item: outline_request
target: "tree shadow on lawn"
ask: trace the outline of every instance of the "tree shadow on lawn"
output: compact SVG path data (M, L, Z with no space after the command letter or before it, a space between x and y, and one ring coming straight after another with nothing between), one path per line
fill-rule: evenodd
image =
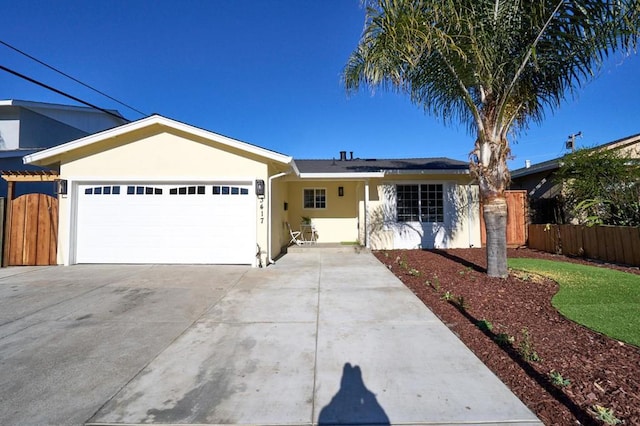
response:
M474 270L481 273L486 273L487 269L484 267L475 263L469 261L458 256L452 254L446 251L438 249L427 249L423 250L436 254L460 264L466 267Z

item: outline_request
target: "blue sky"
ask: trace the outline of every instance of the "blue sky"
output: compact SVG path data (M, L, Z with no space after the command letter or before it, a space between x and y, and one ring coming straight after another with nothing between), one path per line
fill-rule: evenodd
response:
M427 115L401 95L379 91L372 95L368 90L347 97L339 77L350 52L355 48L364 25L364 11L359 0L289 0L73 1L24 0L4 3L0 17L0 39L144 112L156 113L298 158L333 158L343 149L361 158L448 157L466 161L474 139L463 127L446 125ZM512 169L522 167L526 158L535 163L562 155L567 135L582 131L583 137L577 140L577 146L593 146L640 132L640 57L614 58L595 80L539 125L511 138L514 158L509 164ZM0 45L0 63L99 106L118 109L129 119L139 119L141 115L58 75ZM0 98L65 103L73 102L0 70Z

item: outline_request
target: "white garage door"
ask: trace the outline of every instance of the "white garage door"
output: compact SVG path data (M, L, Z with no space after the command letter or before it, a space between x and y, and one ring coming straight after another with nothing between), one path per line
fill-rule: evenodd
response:
M256 250L256 203L251 184L222 183L218 184L88 184L78 185L75 258L77 263L193 263L250 264L254 262Z

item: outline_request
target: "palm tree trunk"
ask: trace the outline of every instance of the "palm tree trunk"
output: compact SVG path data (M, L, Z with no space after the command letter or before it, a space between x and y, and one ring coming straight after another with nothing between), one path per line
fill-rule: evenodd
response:
M505 195L488 198L483 203L483 214L486 230L486 245L487 267L487 274L492 277L506 278L508 274L507 263L507 245L506 236L507 214L507 205Z

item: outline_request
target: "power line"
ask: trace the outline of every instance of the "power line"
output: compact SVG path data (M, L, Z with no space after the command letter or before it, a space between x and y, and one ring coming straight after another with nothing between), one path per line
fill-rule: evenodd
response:
M42 65L70 79L79 84L116 102L121 105L142 115L143 116L147 116L147 114L97 89L54 67L17 48L4 41L0 40L0 44L1 44L17 52Z
M128 122L132 121L125 118L106 109L99 107L60 90L41 82L2 65L0 65L0 69L10 73L23 79L59 94L80 103L103 112L119 119L123 119Z

